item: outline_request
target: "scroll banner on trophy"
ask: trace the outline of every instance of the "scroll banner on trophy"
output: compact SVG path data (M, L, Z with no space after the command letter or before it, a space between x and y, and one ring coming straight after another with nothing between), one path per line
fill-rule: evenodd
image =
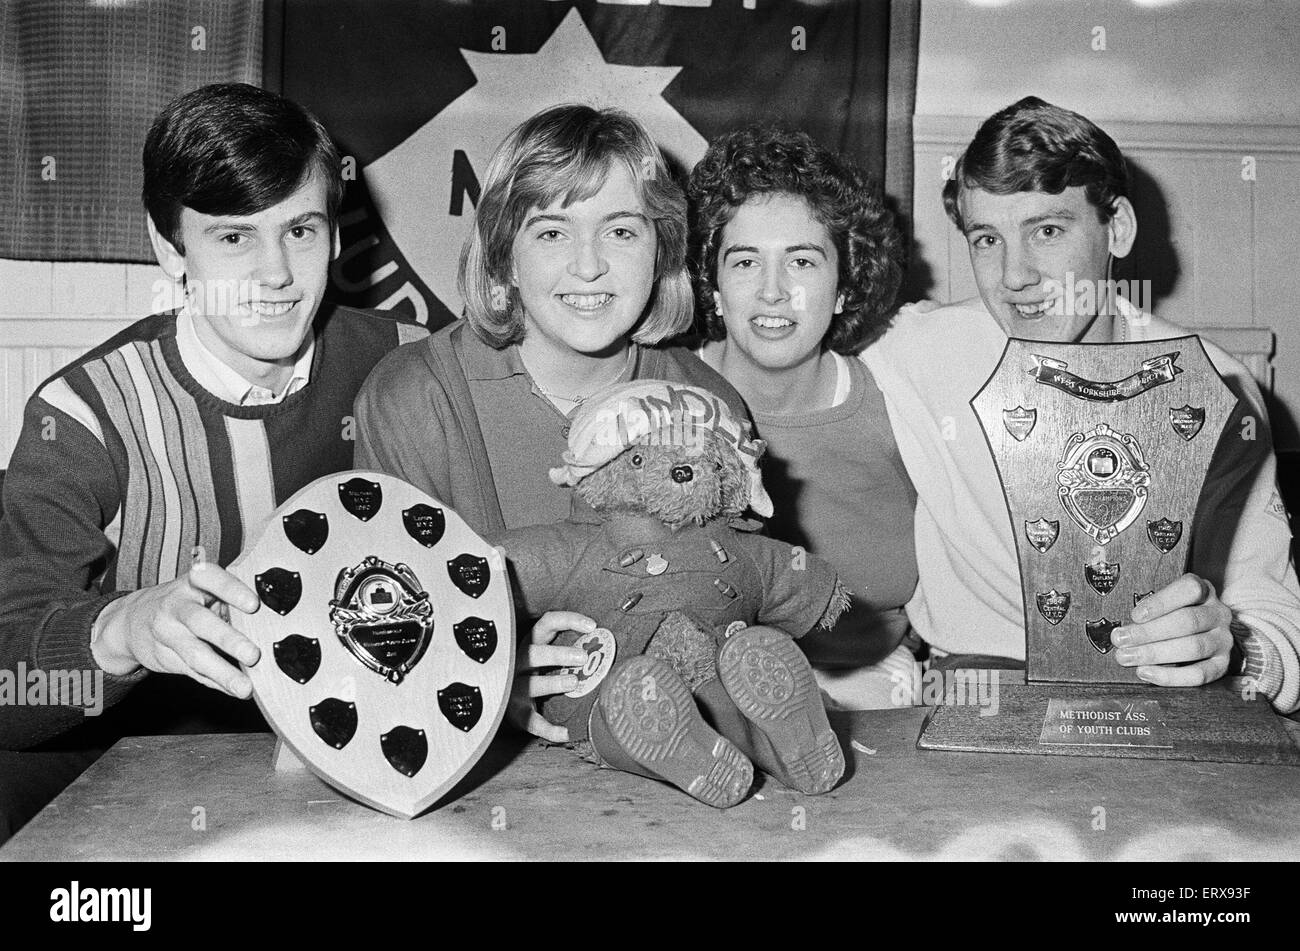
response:
M754 122L774 122L809 132L817 140L852 156L882 181L901 212L909 213L912 178L910 120L916 84L916 0L828 0L813 5L760 0L597 2L423 0L417 4L365 0L267 0L264 83L314 110L345 154L345 177L350 179L341 218L342 253L332 274L334 298L350 305L401 310L434 328L462 312L455 274L489 156L512 127L542 109L567 101L622 108L642 120L678 171L689 171L715 136Z

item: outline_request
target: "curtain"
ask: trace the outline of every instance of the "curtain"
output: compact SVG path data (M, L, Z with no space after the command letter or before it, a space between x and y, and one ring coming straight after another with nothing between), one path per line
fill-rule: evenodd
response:
M209 82L236 81L261 84L263 0L6 0L0 4L0 182L0 257L44 260L151 261L141 199L141 151L149 124L170 98Z

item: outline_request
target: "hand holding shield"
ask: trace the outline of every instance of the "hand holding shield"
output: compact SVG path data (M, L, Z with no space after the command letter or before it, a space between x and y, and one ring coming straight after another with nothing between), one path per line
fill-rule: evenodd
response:
M106 674L127 675L143 667L151 671L186 675L204 685L242 699L249 697L252 687L247 675L218 655L214 647L248 665L258 662L259 647L226 621L229 606L249 615L259 609L258 596L237 578L215 564L200 562L184 575L172 581L134 591L108 604L97 621L98 636L92 640L92 655Z

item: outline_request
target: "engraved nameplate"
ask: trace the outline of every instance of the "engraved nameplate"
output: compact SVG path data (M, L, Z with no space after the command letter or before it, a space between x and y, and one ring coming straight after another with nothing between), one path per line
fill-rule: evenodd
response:
M1158 700L1137 700L1117 698L1095 698L1091 699L1050 699L1039 740L1039 744L1081 746L1174 748L1169 738L1163 710Z

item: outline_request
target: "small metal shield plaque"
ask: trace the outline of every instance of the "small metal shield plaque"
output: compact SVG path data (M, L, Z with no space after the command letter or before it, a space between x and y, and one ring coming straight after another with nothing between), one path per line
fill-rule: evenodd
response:
M453 626L454 637L457 643L466 656L478 663L486 663L496 651L498 640L496 626L493 621L473 616L469 616Z
M438 705L444 716L451 725L465 732L472 730L481 717L483 707L481 694L478 687L456 682L437 692Z
M446 527L446 519L442 509L421 503L403 511L402 515L404 527L408 534L418 542L428 548L434 547L442 538Z
M336 698L328 698L309 708L310 721L314 731L326 744L340 750L346 747L356 733L358 721L356 702L346 701Z
M1025 535L1031 545L1040 553L1046 553L1055 543L1059 535L1059 520L1049 521L1043 518L1039 518L1033 521L1025 521Z
M346 511L362 521L368 521L379 513L383 500L383 493L380 483L357 477L339 484L338 489L340 501Z
M255 587L262 602L280 615L287 615L298 605L302 592L301 577L299 573L279 567L274 567L256 576Z
M321 661L320 641L296 633L274 643L274 654L277 665L284 674L301 684L306 684L313 678L319 669Z
M1111 634L1114 628L1119 626L1119 622L1110 620L1104 617L1097 620L1085 620L1085 630L1089 641L1096 650L1103 654L1108 653L1112 648Z
M1023 441L1034 429L1037 419L1037 410L1032 408L1028 409L1022 406L1018 406L1013 409L1003 410L1003 420L1006 431L1018 441Z
M453 584L460 590L472 598L479 598L487 589L491 579L491 571L487 559L464 553L447 562L448 573Z
M1183 525L1182 521L1172 521L1166 517L1155 521L1148 521L1148 536L1152 544L1163 553L1168 553L1178 544L1182 535Z
M426 735L424 730L401 725L380 736L382 750L390 765L404 776L411 777L418 773L425 763L428 753L428 744Z
M1190 441L1199 433L1205 421L1205 412L1204 408L1185 405L1181 407L1171 407L1169 411L1171 424L1176 433L1185 440Z
M1086 564L1083 569L1085 578L1090 586L1101 595L1108 595L1116 586L1120 573L1120 565L1116 563L1099 562Z
M1047 592L1038 593L1036 597L1038 609L1041 615L1053 626L1058 625L1065 617L1069 610L1071 602L1071 596L1070 591L1062 592L1053 589Z
M283 517L283 525L286 536L295 547L308 554L314 554L324 546L329 534L328 518L325 514L307 509L299 509Z

